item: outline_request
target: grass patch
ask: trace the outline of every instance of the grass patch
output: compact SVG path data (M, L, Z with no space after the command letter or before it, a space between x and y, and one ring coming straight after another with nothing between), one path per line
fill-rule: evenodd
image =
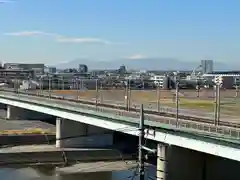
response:
M201 100L192 100L180 99L180 106L185 107L197 109L197 108L206 109L211 109L213 108L215 103L213 101Z
M205 112L214 112L215 104L215 102L211 100L202 100L194 99L196 100L180 98L179 105L180 108L186 109L199 110ZM228 102L221 102L221 111L220 109L221 114L236 116L236 115L240 115L240 108L239 104ZM162 102L162 104L168 106L172 107L176 107L175 102L171 101L167 102Z
M196 100L180 98L179 103L180 108L191 109L195 109L196 111L196 109L212 111L214 108L214 102L209 100ZM177 105L175 105L175 101L171 100L173 101L166 101L161 103L165 105L167 106L174 107Z

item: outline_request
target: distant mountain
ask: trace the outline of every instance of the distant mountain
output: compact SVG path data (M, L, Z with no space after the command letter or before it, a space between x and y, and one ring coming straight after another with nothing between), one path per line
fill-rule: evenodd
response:
M79 64L86 64L90 70L111 69L118 69L121 65L125 65L127 69L144 70L192 70L199 65L200 65L200 61L198 62L192 62L182 61L177 59L171 58L148 58L130 59L124 58L126 59L121 59L110 61L102 61L92 60L84 58L79 58L74 60L56 65L58 69L73 68L78 68ZM215 62L214 65L214 70L216 71L220 71L236 69L236 67L231 65L219 62Z

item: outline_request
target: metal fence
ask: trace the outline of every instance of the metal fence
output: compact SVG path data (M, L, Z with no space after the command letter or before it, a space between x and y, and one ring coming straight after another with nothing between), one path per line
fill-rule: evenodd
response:
M159 123L167 125L171 128L172 127L177 129L186 130L196 133L201 133L208 134L212 136L216 135L221 138L226 138L228 137L240 139L240 129L238 128L228 127L224 126L220 126L212 124L193 121L186 119L178 119L161 116L156 116L156 114L146 113L145 118L147 120L150 122ZM29 92L22 91L18 91L7 89L5 88L0 90L14 92L21 95L21 94L37 96L41 96L42 98L53 99L54 101L75 102L75 106L77 101L78 102L77 107L84 109L92 110L108 114L112 114L126 117L135 118L139 118L140 115L138 111L127 111L129 110L122 108L125 107L121 104L115 104L115 106L110 108L108 107L102 107L101 104L97 106L92 101L88 102L84 101L78 99L78 100L64 96L57 95L53 94L49 95L48 93L42 94L37 91L27 91ZM75 110L77 109L72 106L66 106L66 108L70 108Z
M226 89L220 89L219 100L217 100L216 91L215 89L199 89L193 90L181 89L178 91L177 89L167 90L161 89L157 87L149 89L144 89L144 86L138 88L134 87L130 84L124 84L124 82L113 83L114 81L109 81L101 79L89 79L58 77L44 77L33 81L29 85L26 91L31 92L36 92L40 94L59 95L74 99L93 101L99 104L120 104L124 106L128 109L132 108L139 107L139 104L143 104L145 109L160 112L175 113L176 115L181 114L185 114L191 116L205 117L211 119L216 122L220 120L229 122L240 123L240 108L240 98L238 94L238 89L224 90ZM14 80L10 87L17 89L23 84L23 80ZM29 82L28 78L25 82ZM24 89L23 85L21 89Z

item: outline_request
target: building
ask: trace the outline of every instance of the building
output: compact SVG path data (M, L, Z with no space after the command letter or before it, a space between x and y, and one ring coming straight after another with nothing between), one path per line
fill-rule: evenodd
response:
M151 77L150 80L154 82L153 83L155 84L155 86L162 88L164 84L164 81L166 77L165 75L155 75Z
M42 75L44 74L44 70L45 68L44 64L33 64L17 63L5 63L4 65L4 69L8 69L21 70L33 70L36 76L37 75Z
M88 69L87 65L83 64L79 64L79 69L77 70L81 73L87 73L88 71Z
M125 66L123 65L121 66L120 67L118 71L119 75L120 73L121 75L126 73L127 71Z
M234 85L239 86L240 86L240 76L236 77L234 77Z
M31 80L23 80L22 82L22 86L21 84L19 88L23 90L36 89L38 89L36 88L40 85L36 82Z
M201 60L201 64L202 74L209 74L213 72L213 60Z
M57 72L57 68L55 67L47 67L45 70L46 73L55 74Z
M4 80L5 78L5 80L10 79L31 79L35 77L34 75L34 71L32 70L25 70L9 69L0 69L0 79Z
M229 89L233 88L235 84L239 84L240 75L240 71L219 71L210 73L206 74L203 74L203 77L206 77L210 79L213 79L219 76L221 76L223 78L223 82L222 87L228 89Z

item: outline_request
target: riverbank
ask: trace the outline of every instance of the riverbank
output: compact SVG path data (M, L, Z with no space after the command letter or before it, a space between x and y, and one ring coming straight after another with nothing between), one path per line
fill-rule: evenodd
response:
M17 165L18 164L26 164L30 165L35 164L74 164L78 162L106 161L112 161L125 159L126 160L131 160L136 158L130 154L123 154L117 150L111 149L101 149L93 148L95 149L73 148L56 148L55 145L27 145L25 146L17 146L2 148L0 150L0 166L4 166L13 164Z
M21 145L42 144L54 144L55 142L55 126L41 121L20 120L10 120L0 119L0 146L15 145Z

